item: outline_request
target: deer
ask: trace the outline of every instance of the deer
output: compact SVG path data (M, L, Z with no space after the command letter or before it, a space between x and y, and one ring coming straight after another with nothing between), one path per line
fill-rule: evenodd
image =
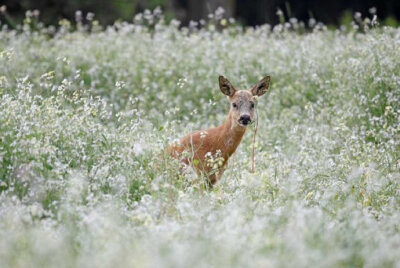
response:
M191 166L198 176L204 176L207 180L206 186L212 187L222 176L228 164L228 160L235 152L241 142L248 126L254 121L255 113L255 103L258 97L262 96L268 91L270 82L270 76L266 76L257 83L249 90L238 90L232 85L230 81L223 76L218 77L220 91L227 96L230 103L230 109L224 123L216 127L193 132L185 136L178 141L169 145L167 152L171 158L177 159L185 166Z

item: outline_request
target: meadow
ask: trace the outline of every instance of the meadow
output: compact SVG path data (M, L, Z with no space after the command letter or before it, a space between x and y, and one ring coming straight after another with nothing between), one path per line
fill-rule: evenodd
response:
M17 30L1 25L0 42L0 267L360 267L400 267L400 28L374 26L374 21L355 21L352 28L331 30L312 22L308 31L295 18L274 27L267 25L249 29L224 18L217 11L208 21L182 28L177 21L165 23L160 12L156 10L135 16L134 22L119 22L102 30L94 19L84 23L63 21L56 27L44 27L30 16ZM248 89L266 74L271 76L271 90L257 102L258 130L255 148L255 173L251 173L251 160L253 128L249 128L221 181L213 189L204 189L200 180L191 173L180 175L177 162L158 156L169 143L193 130L215 126L223 122L230 105L218 87L218 75L223 75L240 89Z

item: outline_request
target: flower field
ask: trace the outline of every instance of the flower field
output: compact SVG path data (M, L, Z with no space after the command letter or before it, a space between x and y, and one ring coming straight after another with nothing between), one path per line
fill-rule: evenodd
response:
M304 32L295 20L273 27L244 28L229 20L219 20L218 14L203 26L179 27L177 20L166 24L159 12L137 15L133 23L119 22L102 30L94 21L89 26L62 21L57 29L27 22L18 29L1 28L0 34L0 267L288 267L400 267L400 29L388 27L330 30L319 24ZM237 88L248 89L266 74L271 76L271 90L257 102L258 128L255 151L255 173L251 173L253 126L249 128L221 181L213 189L203 189L201 180L191 173L180 174L177 162L159 155L171 142L194 130L216 126L224 121L230 105L218 87L218 75L225 75Z

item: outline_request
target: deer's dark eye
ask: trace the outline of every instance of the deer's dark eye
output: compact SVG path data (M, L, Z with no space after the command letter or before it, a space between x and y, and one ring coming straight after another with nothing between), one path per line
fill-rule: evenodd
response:
M237 104L235 103L232 104L233 108L237 108Z
M255 105L252 101L251 103L251 108L254 108L255 106Z

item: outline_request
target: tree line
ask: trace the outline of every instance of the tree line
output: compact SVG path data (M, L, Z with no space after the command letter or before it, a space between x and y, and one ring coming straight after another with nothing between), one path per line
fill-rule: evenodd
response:
M119 19L131 21L136 13L159 6L167 18L177 18L186 25L192 20L197 21L205 18L219 7L224 7L226 17L235 17L239 23L253 26L268 23L273 25L280 22L276 11L281 10L286 19L294 17L305 22L311 18L326 24L340 25L342 16L349 12L353 13L358 12L367 15L371 8L375 8L377 14L380 19L390 18L395 21L400 19L400 0L341 0L329 1L307 0L254 0L250 1L242 0L120 0L35 0L16 1L12 0L2 0L2 8L3 14L0 18L4 21L4 12L16 22L22 21L27 10L38 10L40 14L40 20L47 24L57 24L60 19L65 18L74 21L76 11L80 10L85 14L89 12L94 13L98 21L104 25L110 24Z

